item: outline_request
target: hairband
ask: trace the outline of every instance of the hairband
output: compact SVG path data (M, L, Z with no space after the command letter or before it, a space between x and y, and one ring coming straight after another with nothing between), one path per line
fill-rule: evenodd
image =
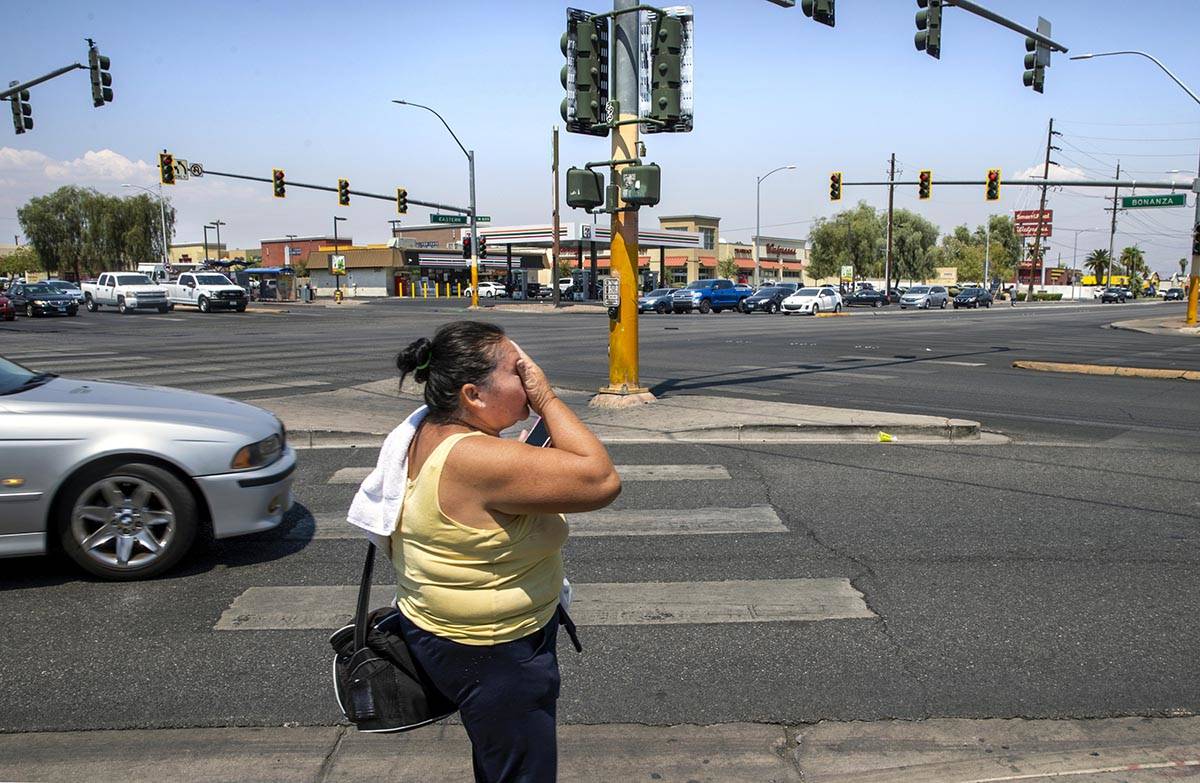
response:
M417 365L415 369L419 370L428 368L430 364L432 356L432 351L430 350L425 361L421 364Z

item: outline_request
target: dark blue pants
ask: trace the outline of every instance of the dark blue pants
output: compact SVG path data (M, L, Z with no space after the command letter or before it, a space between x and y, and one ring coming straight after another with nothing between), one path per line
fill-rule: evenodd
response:
M553 783L557 773L556 703L561 685L555 644L559 622L557 613L541 630L520 639L491 646L466 645L429 633L402 616L401 628L412 655L441 692L458 705L463 723L472 743L474 772L477 783Z

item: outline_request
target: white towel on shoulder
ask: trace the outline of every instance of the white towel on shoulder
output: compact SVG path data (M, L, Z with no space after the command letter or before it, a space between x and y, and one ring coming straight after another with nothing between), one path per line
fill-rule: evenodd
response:
M359 528L377 547L383 554L390 556L390 538L396 528L402 509L407 486L407 464L408 450L416 431L428 412L427 406L421 405L387 436L380 452L375 469L365 478L352 500L346 522Z

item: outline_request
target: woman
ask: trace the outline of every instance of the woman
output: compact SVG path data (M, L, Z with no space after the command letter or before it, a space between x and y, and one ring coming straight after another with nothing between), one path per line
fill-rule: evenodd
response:
M620 492L621 482L603 445L553 392L542 370L494 324L464 321L443 325L432 339L416 339L396 359L402 379L411 373L423 385L427 411L407 451L407 484L400 518L391 543L404 636L413 654L438 688L458 706L472 744L476 781L553 781L556 776L556 701L559 691L556 639L563 574L561 550L569 532L563 512L594 510L608 505ZM527 418L530 410L543 417L554 445L543 449L498 436L502 431Z

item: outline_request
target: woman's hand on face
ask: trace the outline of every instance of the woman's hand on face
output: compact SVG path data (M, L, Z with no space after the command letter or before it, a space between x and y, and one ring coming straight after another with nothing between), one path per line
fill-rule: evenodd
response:
M544 407L555 398L549 382L541 368L514 342L513 344L518 353L517 370L523 384L530 406L537 415L542 415Z

